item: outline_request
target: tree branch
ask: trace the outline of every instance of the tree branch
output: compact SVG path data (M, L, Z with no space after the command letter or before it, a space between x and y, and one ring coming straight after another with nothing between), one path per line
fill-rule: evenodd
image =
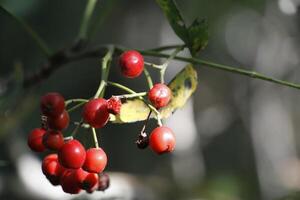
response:
M103 57L107 51L108 48L113 45L108 45L104 46L99 46L81 51L77 51L75 52L71 50L67 51L62 51L49 58L49 59L38 72L31 76L25 78L24 83L24 87L30 87L44 79L50 77L51 73L65 64L79 60L87 58L98 57ZM241 68L229 66L208 61L196 58L191 58L179 56L175 56L174 59L177 60L200 65L203 66L220 70L242 75L252 78L258 79L286 86L293 88L300 89L300 85L286 81L281 80L261 74L257 72L243 69ZM148 56L167 58L171 56L168 54L162 53L151 50L139 50L143 55ZM125 51L130 49L123 47L119 46L115 46L115 55L121 54L124 50ZM178 45L173 45L174 49L178 47ZM165 49L161 47L157 49Z

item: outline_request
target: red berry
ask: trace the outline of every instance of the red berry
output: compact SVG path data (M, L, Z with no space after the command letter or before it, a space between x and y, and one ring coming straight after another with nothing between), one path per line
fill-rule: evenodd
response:
M60 182L62 188L64 192L72 194L77 194L82 190L79 187L78 183L76 179L75 172L77 170L67 170L62 174Z
M121 109L122 103L120 99L120 98L114 96L109 99L107 101L108 112L113 114L115 115L119 114Z
M86 153L86 158L83 167L83 169L89 172L98 173L102 172L105 168L107 163L107 158L106 154L103 150L102 148L90 148L92 149L88 149Z
M64 109L63 113L56 117L48 117L47 122L48 120L48 127L51 129L58 130L62 130L68 127L69 123L69 115L67 111L65 110Z
M150 136L150 146L155 153L161 154L174 151L175 145L175 137L171 129L167 127L163 126L162 127L158 127L153 130Z
M122 74L126 77L130 78L134 78L139 76L142 72L144 68L144 59L142 55L138 52L134 50L130 50L125 52L120 56L119 62L119 66L120 64Z
M46 130L41 128L36 128L31 131L28 137L28 145L32 151L39 152L41 152L45 150L45 147L42 141L43 141L43 137L46 132Z
M97 189L98 185L98 174L94 173L90 173L86 171L85 172L82 168L78 168L80 169L75 170L75 174L76 180L78 184L78 186L82 189L86 190L87 192L91 193Z
M64 142L64 138L61 132L59 131L52 130L48 130L44 136L43 137L43 142L44 146L51 150L58 150L63 146Z
M98 189L99 191L103 191L107 189L110 185L110 179L108 175L109 174L103 173L102 172L99 176Z
M167 86L164 84L155 84L150 90L148 93L148 98L153 105L158 109L163 107L167 105L169 102L171 98L172 93L168 86Z
M70 140L64 144L61 148L58 153L58 158L61 165L66 168L76 169L81 168L85 160L86 154L85 149L79 141L74 139L75 140Z
M42 171L49 181L54 185L59 185L60 183L60 178L64 170L64 168L60 165L58 161L58 157L57 154L51 154L47 156L43 159L42 166Z
M51 116L54 117L58 116L63 113L63 112L65 108L65 101L63 97L58 93L54 93L54 92L52 93L48 93L41 98L41 105L40 105L42 113L47 116Z
M93 99L86 103L83 109L82 118L83 116L84 121L91 125L92 127L97 128L102 128L108 121L109 117L109 113L107 107L107 102L105 99L101 98L96 98L98 99Z

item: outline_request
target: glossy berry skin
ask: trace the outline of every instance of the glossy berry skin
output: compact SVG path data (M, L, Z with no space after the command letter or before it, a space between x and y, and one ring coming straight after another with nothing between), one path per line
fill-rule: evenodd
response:
M114 96L109 99L107 101L108 112L115 115L119 114L121 110L122 103L120 99L120 98Z
M97 99L93 99L88 102L87 102L83 108L82 116L85 122L95 128L101 128L107 123L109 118L109 114L107 106L107 102L105 99L101 98L95 98Z
M82 168L87 171L90 172L94 173L98 173L102 172L105 168L107 163L107 158L106 154L103 150L102 148L91 148L86 151L86 158L84 164Z
M43 143L43 136L45 135L46 131L45 129L40 128L36 128L31 131L28 137L27 143L31 150L37 152L43 152L46 148Z
M48 117L47 121L48 123L48 127L51 129L58 130L62 130L68 127L70 119L69 116L68 112L65 110L64 109L63 113L56 117Z
M167 127L163 126L159 127L158 127L153 130L150 136L150 143L149 143L152 150L157 153L160 154L171 152L174 150L176 141L175 142L175 137L171 129Z
M134 78L139 76L142 72L144 68L144 59L142 55L138 52L134 50L131 50L127 51L120 55L119 64L121 68L121 71L124 76L128 78Z
M61 132L59 131L52 130L48 130L44 136L43 137L43 143L45 147L51 150L58 150L63 146L64 142L64 138Z
M50 154L44 158L42 164L42 171L43 173L50 182L51 183L54 185L59 185L61 176L65 169L59 164L57 154Z
M102 173L99 175L98 188L97 190L100 191L105 191L110 185L110 179L108 175L109 174L103 173Z
M81 168L78 169L74 171L76 179L78 186L82 189L86 190L87 192L91 193L97 189L98 187L98 174L94 173L90 173L86 171Z
M148 98L149 100L153 105L155 107L158 109L167 106L171 98L172 94L172 93L168 86L164 84L155 84L150 90L148 93Z
M42 96L40 106L41 110L43 114L49 117L56 117L63 113L63 112L65 108L65 101L63 97L59 93L55 93L54 92L50 93L45 94L47 95Z
M85 160L86 154L85 148L83 146L78 140L72 139L74 140L70 140L63 145L60 149L58 153L58 158L61 165L66 168L75 169L81 168Z
M61 177L60 182L62 188L64 192L71 194L78 194L81 190L76 179L75 172L77 170L70 170L71 169L64 171L64 172Z

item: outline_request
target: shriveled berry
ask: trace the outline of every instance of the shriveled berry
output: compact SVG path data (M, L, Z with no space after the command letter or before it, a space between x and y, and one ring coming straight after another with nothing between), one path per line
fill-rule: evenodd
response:
M115 115L119 114L121 110L122 103L120 99L120 98L113 96L111 98L107 100L107 102L108 112Z
M48 127L51 129L58 130L62 130L68 127L69 123L69 115L67 111L65 110L64 109L63 113L56 117L48 117L47 122L48 120Z
M82 116L85 122L95 128L101 128L107 123L109 118L109 114L107 106L107 102L105 99L101 98L95 98L97 99L93 99L88 102L87 102L83 108Z
M81 143L77 140L73 139L66 142L60 149L58 153L58 158L61 165L66 168L75 169L81 168L84 163L86 155L86 153L85 149Z
M120 57L119 62L119 66L120 64L122 74L126 77L130 78L134 78L139 76L142 72L144 68L144 59L142 55L137 51L133 50L131 50L124 52Z
M64 142L64 138L61 132L59 131L52 130L48 130L44 136L43 137L43 142L44 146L51 150L58 150L63 146Z
M27 143L31 150L37 152L42 152L44 151L46 147L44 145L42 141L43 141L43 136L45 135L46 131L45 129L40 128L36 128L31 131L28 137Z
M107 158L106 154L103 150L102 148L91 148L86 151L86 158L84 164L82 168L87 171L90 172L94 173L98 173L102 172L105 168L107 163Z
M158 127L153 130L150 136L150 146L153 151L159 154L168 153L166 152L171 152L174 150L176 141L175 142L175 137L172 130L170 128L163 126L159 127Z
M100 191L105 191L110 185L110 179L108 175L109 174L103 173L102 172L99 176L98 189Z
M77 170L69 170L71 169L67 170L62 174L60 181L61 186L64 192L71 194L78 194L81 190L76 180L75 171Z
M167 106L171 98L172 94L172 93L168 86L164 84L155 84L150 90L148 93L148 98L151 103L158 109Z
M47 116L56 117L63 113L63 112L65 108L65 101L63 97L63 96L58 93L52 92L53 93L48 93L41 98L41 103L40 105L42 113Z
M146 133L142 133L138 135L138 138L136 142L138 148L140 149L144 149L148 147L149 143L149 138L147 134Z

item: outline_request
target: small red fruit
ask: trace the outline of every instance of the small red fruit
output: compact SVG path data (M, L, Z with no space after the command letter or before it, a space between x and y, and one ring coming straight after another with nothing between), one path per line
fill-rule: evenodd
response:
M109 174L104 173L100 173L102 174L99 174L98 189L96 190L102 191L106 190L110 185L110 179L108 175Z
M171 98L172 93L168 86L167 86L164 84L155 84L150 90L148 93L148 98L153 105L158 109L163 107L167 105L168 105L169 102Z
M48 130L44 136L43 137L43 142L44 146L51 150L58 150L63 146L64 142L64 138L61 132L59 131L52 130Z
M63 168L60 164L59 165L58 158L57 154L50 154L44 158L42 164L42 171L43 173L50 182L54 185L59 185L60 183L60 178L64 170Z
M48 120L48 127L51 129L58 130L62 130L68 127L69 123L69 115L67 111L65 110L64 109L63 113L56 117L48 117L47 122Z
M167 127L163 126L159 127L158 127L153 130L150 136L150 146L153 151L159 154L168 153L166 152L171 152L174 150L176 141L175 142L175 137L171 129Z
M100 173L105 169L107 162L107 158L106 154L103 150L102 148L90 148L92 149L88 149L86 153L86 158L83 167L83 169L89 172L96 173Z
M43 136L45 135L46 131L45 129L40 128L36 128L31 131L28 137L28 142L27 140L28 145L32 151L39 152L43 152L45 149L45 147L42 141L43 141Z
M94 173L90 173L86 171L85 171L81 168L80 168L75 171L75 175L78 185L80 188L85 190L90 193L91 193L97 189L98 185L98 174Z
M107 107L107 102L105 99L101 98L91 99L88 103L86 103L83 109L82 118L83 116L84 121L91 125L92 127L97 128L102 128L108 121L109 117L109 113Z
M54 93L48 93L41 98L41 105L40 103L41 110L43 114L49 117L56 117L63 113L63 112L65 108L65 101L63 97L58 93Z
M138 52L134 50L130 50L125 52L120 56L119 62L119 66L120 64L122 74L126 77L130 78L134 78L139 76L142 72L144 68L144 59L142 55Z
M75 172L77 170L72 170L68 169L70 170L65 170L61 177L60 182L62 188L64 192L72 194L77 194L82 190L79 187L78 183L76 179Z
M120 99L120 98L113 96L111 98L107 100L107 102L108 112L111 113L115 115L119 114L121 109L122 103Z
M77 169L81 167L84 163L86 155L85 149L81 143L77 140L73 139L75 140L70 140L63 145L60 149L58 153L58 158L61 165L66 168Z

